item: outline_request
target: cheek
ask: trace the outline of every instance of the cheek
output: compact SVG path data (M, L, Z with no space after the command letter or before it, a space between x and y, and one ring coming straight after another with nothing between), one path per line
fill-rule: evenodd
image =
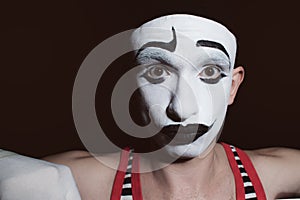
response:
M169 105L171 93L166 87L164 87L156 85L147 85L140 88L141 94L143 98L146 105L145 104L145 109L149 111L150 112L146 112L150 115L150 121L152 121L156 126L161 128L164 124L168 123L166 121L166 114L165 116L167 106Z
M211 124L217 119L222 119L224 116L226 112L228 99L229 96L230 86L231 81L227 78L224 78L221 80L216 84L207 84L200 81L200 80L192 86L193 88L193 92L194 92L198 107L197 121L202 123Z
M225 114L227 109L228 104L228 100L230 92L230 88L231 84L230 78L224 78L218 83L210 86L210 91L212 98L213 110L213 114L216 118L220 117L224 117Z
M166 108L170 102L170 101L174 87L176 84L177 77L173 74L172 76L166 79L163 83L157 84L153 84L148 81L144 78L137 78L137 84L141 93L142 97L144 100L146 104L145 106L149 109L153 106L160 106L164 108ZM141 77L141 74L140 76L137 77Z

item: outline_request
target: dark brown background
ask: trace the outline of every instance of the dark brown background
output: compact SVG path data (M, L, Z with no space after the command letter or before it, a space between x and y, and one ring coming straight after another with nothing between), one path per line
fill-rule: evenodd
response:
M104 1L63 0L65 1L15 1L1 5L1 27L0 48L1 52L0 91L1 97L0 148L11 150L23 154L37 157L53 153L74 149L85 149L78 137L72 120L71 99L73 82L80 64L91 49L106 38L124 30L136 27L146 21L158 16L173 13L189 13L209 17L227 25L237 36L239 44L238 55L236 65L243 64L246 70L246 77L234 105L230 107L221 140L246 148L256 148L272 146L284 146L300 148L299 119L300 103L299 91L300 57L299 52L300 38L299 21L300 13L295 1L216 1L212 0L182 1L139 1L135 0L127 1L116 0Z

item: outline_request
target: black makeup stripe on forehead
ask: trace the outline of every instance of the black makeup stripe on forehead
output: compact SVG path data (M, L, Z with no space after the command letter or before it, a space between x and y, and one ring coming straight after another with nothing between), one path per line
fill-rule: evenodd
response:
M176 48L177 44L177 40L175 28L173 26L172 29L173 39L169 42L168 43L155 41L149 42L143 45L138 51L136 55L136 58L140 53L141 51L148 47L155 47L167 50L167 51L174 52Z
M208 47L215 48L220 50L230 59L228 52L226 50L223 45L217 42L206 40L198 40L196 44L197 47L201 46L206 47Z

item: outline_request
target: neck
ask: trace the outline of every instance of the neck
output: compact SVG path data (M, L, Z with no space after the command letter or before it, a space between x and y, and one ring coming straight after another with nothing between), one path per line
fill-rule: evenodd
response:
M176 162L166 167L154 172L154 176L157 176L157 178L161 179L160 181L171 187L176 186L178 186L178 181L183 182L188 184L199 185L207 184L211 179L212 175L214 175L216 170L215 166L217 161L217 155L214 147L205 157L196 157L192 159Z
M175 162L166 167L152 172L147 173L143 174L145 182L153 184L149 187L163 188L163 193L169 193L165 195L174 195L178 196L184 189L185 193L190 190L190 196L196 196L200 194L200 193L205 194L216 179L215 178L220 168L218 155L217 152L217 145L213 144L213 145L204 156L200 156L187 160L182 160L179 162Z

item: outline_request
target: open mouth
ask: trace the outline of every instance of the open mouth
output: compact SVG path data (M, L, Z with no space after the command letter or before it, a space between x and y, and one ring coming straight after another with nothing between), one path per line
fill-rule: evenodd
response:
M171 144L174 145L187 144L195 141L209 131L212 127L214 123L213 124L209 126L202 124L190 124L186 126L178 125L169 125L164 127L161 131L161 133L162 133L170 139L172 140Z

